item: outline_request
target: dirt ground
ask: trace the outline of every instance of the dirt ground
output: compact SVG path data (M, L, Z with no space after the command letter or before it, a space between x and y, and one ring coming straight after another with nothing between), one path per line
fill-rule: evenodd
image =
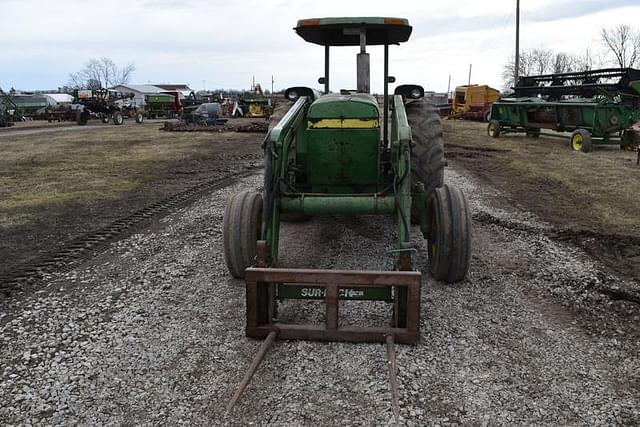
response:
M618 274L640 280L640 198L637 193L640 186L640 167L635 164L636 152L622 151L616 147L597 147L589 154L571 151L567 140L542 136L536 139L517 134L503 135L496 139L487 136L485 123L444 120L446 156L450 164L467 171L480 180L501 191L506 201L527 211L531 211L553 226L556 237L577 244L592 256L602 261Z
M203 197L110 246L106 250L72 271L53 274L36 286L0 299L0 418L10 425L194 425L198 426L299 425L394 425L384 344L277 341L268 352L251 383L231 414L224 410L261 342L245 337L245 293L243 281L231 278L223 262L222 223L225 202L238 191L260 188L262 176L258 173ZM613 301L598 292L597 284L604 280L623 285L616 277L600 272L599 264L585 259L581 250L538 233L514 228L515 223L537 230L542 226L526 212L508 206L497 189L481 184L451 168L445 178L467 193L474 217L503 219L505 225L474 220L472 268L466 281L452 285L434 281L426 271L426 243L417 229L412 232L423 277L419 344L397 346L400 426L639 425L640 415L639 305L628 301ZM394 240L394 224L390 218L327 217L283 225L281 259L284 266L359 269L379 268ZM376 304L355 303L341 306L341 318L366 326L389 319L389 315ZM303 316L308 313L290 300L278 307L282 318Z
M640 300L634 300L639 282L615 272L614 255L632 265L622 252L633 251L638 232L632 217L635 198L615 182L637 183L637 172L626 161L632 154L600 149L589 155L574 154L556 140L530 142L518 136L489 141L480 123L445 122L447 152L450 164L444 179L465 191L473 214L473 248L468 279L454 285L437 282L427 272L427 244L417 229L412 231L422 278L420 340L416 346L397 346L401 426L439 425L640 425ZM384 345L295 341L275 342L234 411L224 410L260 343L245 336L245 293L243 282L229 277L222 249L222 219L226 201L238 191L260 189L263 176L256 170L251 176L236 180L105 246L103 250L71 269L54 273L0 297L0 420L9 425L394 425ZM261 158L258 134L166 134L149 125L0 138L2 181L2 231L17 248L46 250L72 235L98 226L168 194ZM351 218L330 216L282 225L282 266L319 268L378 269L394 242L394 224L390 218ZM340 305L345 320L368 325L389 320L376 303ZM306 315L295 302L287 301L280 306L282 318ZM593 250L602 243L612 258Z
M11 133L0 133L0 228L2 235L0 242L0 277L7 275L18 266L54 251L66 242L128 215L139 209L215 176L233 172L234 168L247 161L260 163L262 135L254 133L205 133L191 134L160 131L161 123L146 122L142 126L127 120L123 126L104 125L96 121L85 128L45 123L37 132L27 127L23 134L16 133L22 126L11 127Z

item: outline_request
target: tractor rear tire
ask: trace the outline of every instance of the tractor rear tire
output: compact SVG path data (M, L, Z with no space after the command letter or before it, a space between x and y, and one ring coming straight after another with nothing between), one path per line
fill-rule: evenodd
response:
M578 129L571 133L570 139L570 143L572 150L587 153L591 151L592 139L591 134L587 130L583 129Z
M413 138L413 144L411 152L411 167L412 177L423 185L428 199L434 190L444 185L444 169L447 164L444 157L443 140L443 130L438 111L435 106L425 101L418 101L406 105L407 115Z
M236 278L245 278L245 269L253 265L256 254L256 244L261 232L263 199L261 194L253 191L244 191L234 195L229 201L224 212L223 223L223 238L224 256L227 267L231 275Z
M487 133L490 137L494 138L498 138L499 137L501 132L501 128L500 123L496 120L490 120L488 125L487 128Z
M118 111L117 111L113 113L113 123L116 125L122 125L124 120L122 113Z
M413 141L411 152L411 165L412 179L423 184L426 195L425 199L429 200L434 190L444 185L444 169L447 164L444 157L443 140L443 132L439 112L436 107L425 101L417 101L406 105L407 118L411 129ZM412 206L410 222L418 225L420 207ZM428 209L424 205L421 209Z
M470 213L465 196L460 189L447 183L444 187L436 189L429 203L429 214L431 222L431 230L427 240L429 269L433 277L437 280L442 280L449 283L461 281L466 277L469 268L471 249L471 222Z

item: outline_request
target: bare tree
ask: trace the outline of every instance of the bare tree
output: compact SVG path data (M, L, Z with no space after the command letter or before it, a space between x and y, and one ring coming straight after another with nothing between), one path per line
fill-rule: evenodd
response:
M519 76L523 76L538 75L553 72L554 66L554 53L552 49L539 47L532 49L527 49L520 52L519 65ZM504 67L502 73L504 89L508 89L515 86L514 78L515 64L515 58L512 56Z
M626 24L621 24L615 27L601 29L601 41L608 49L610 54L614 58L613 62L621 68L633 67L640 64L640 31Z
M507 91L514 87L516 82L514 81L515 75L515 57L513 54L509 59L507 63L503 67L502 75L503 83L503 89ZM532 65L531 60L531 56L529 51L523 51L520 53L519 64L519 69L518 76L526 76L531 74Z
M98 89L103 88L108 88L116 85L128 83L135 69L134 63L130 63L122 67L118 67L113 60L107 57L103 57L99 59L91 59L85 64L84 68L77 72L69 74L69 86L76 88Z
M581 56L576 57L576 71L589 71L594 69L594 64L595 60L591 50L587 47Z
M563 52L559 52L552 56L551 72L555 74L556 73L565 73L577 70L578 59L574 56Z
M532 71L536 74L540 75L549 73L553 65L553 59L554 53L552 49L541 47L532 49L530 52L532 65Z

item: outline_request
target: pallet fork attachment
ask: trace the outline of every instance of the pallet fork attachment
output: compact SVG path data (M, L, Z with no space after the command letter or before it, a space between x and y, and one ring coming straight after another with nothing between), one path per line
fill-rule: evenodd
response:
M253 267L245 270L247 319L245 335L255 338L265 338L241 383L227 406L227 412L231 411L248 385L269 348L276 339L307 340L386 343L393 413L397 424L399 417L399 399L396 374L395 342L415 345L419 338L421 272L407 271L411 265L411 252L402 252L397 267L407 269L403 271L367 271L300 269ZM385 300L393 302L394 314L388 327L339 326L339 300ZM278 322L275 308L276 300L284 295L315 295L316 299L325 301L325 325L304 325ZM261 255L266 253L263 241L258 241L258 265L266 265Z
M261 268L248 268L246 272L247 323L246 336L257 338L263 338L273 331L278 331L278 337L282 339L363 342L386 342L387 335L393 335L398 343L413 344L417 342L419 334L421 272L411 271L367 271ZM386 297L377 295L392 295L394 307L394 317L389 327L369 327L339 326L339 301L343 299L382 299ZM325 302L325 325L303 325L278 322L275 310L275 301L285 293L295 295L316 295Z

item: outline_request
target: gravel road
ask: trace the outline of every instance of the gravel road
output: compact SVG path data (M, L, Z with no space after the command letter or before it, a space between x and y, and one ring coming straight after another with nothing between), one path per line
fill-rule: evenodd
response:
M211 194L119 242L72 272L48 276L40 285L0 298L0 424L165 425L241 425L260 424L293 425L393 424L384 345L277 341L233 412L225 415L224 408L260 343L244 337L244 290L241 282L228 277L220 248L222 214L227 197L243 188L257 188L262 180L256 175ZM640 424L640 307L633 302L611 299L603 289L637 289L638 283L626 283L608 273L578 249L550 239L543 231L550 226L513 206L492 189L478 185L461 171L450 170L446 179L463 187L474 212L474 252L469 280L453 286L435 282L425 273L420 343L415 346L397 346L402 424L411 425L565 425ZM378 218L321 218L283 226L282 263L289 266L340 268L379 268L393 242L393 222ZM387 307L350 303L346 320L368 324L386 321ZM282 316L312 315L321 308L310 303L300 306L284 305ZM423 266L427 250L419 234L413 233L418 244Z

